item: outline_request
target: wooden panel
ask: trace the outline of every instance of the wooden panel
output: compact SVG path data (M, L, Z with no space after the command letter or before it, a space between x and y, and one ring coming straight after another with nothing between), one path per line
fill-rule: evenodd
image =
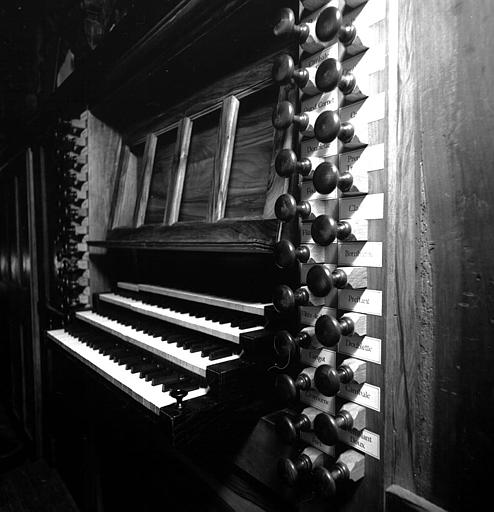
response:
M108 230L118 226L115 224L116 214L120 211L124 193L126 177L129 163L130 153L130 148L126 145L121 145L118 158L117 168L113 183L111 201L108 222Z
M166 204L169 194L169 183L177 139L177 130L172 130L159 136L157 142L148 200L144 223L162 223L164 216Z
M141 157L133 151L129 151L128 158L127 167L122 170L124 174L121 179L123 188L120 190L116 207L114 225L116 227L129 227L133 225L133 215L136 203L137 195L138 171Z
M239 101L235 96L231 96L223 100L222 110L213 174L212 187L210 197L208 219L211 223L223 218L226 205L227 195L236 129L239 107Z
M218 110L194 121L190 145L181 204L179 212L179 221L207 220L209 199L213 175L214 161L217 149L218 128L220 111Z
M251 252L271 252L274 243L278 226L278 220L261 220L231 221L226 219L217 223L195 222L180 223L169 226L143 226L138 229L114 229L109 235L106 241L98 242L91 245L105 247L154 248L181 250Z
M143 157L140 163L139 178L133 224L137 227L141 226L144 222L147 206L151 182L155 154L157 141L157 137L153 134L149 134L146 139Z
M168 189L168 193L164 218L164 223L168 225L175 223L178 219L183 190L191 137L192 131L192 123L189 117L184 117L181 121L178 127L178 132L173 159L169 176Z
M272 86L247 96L241 100L230 177L225 214L225 218L240 218L262 216L266 195L268 177L273 149L273 142L274 132L271 122L272 109L277 99L277 87Z
M490 84L494 75L492 21L494 14L494 4L487 0L472 2L439 0L425 14L415 2L404 2L414 26L410 48L415 48L417 106L420 158L415 169L421 180L421 220L422 252L425 256L420 269L422 282L429 281L425 304L428 308L423 334L433 330L435 344L424 346L429 352L421 368L424 380L435 376L429 409L424 410L426 420L433 422L432 436L417 445L417 453L424 447L430 458L430 483L426 493L417 492L449 510L481 510L491 501L494 410L491 397L487 399L486 391L494 388L493 283L494 270L492 226L494 222L494 176L492 172L494 123L489 107L494 101L494 93ZM437 29L434 35L426 29L433 18ZM418 396L419 404L429 398Z
M108 228L108 224L112 202L113 183L117 174L121 144L121 136L111 128L92 115L88 113L88 164L89 170L88 174L89 188L89 238L97 240L104 237Z

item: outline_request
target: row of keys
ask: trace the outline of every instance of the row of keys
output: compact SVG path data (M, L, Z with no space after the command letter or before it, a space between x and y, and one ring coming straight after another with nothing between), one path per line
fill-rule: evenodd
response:
M92 335L86 330L75 330L71 332L61 329L48 332L48 336L65 350L117 387L129 395L138 402L158 415L161 408L176 403L177 399L169 389L176 387L188 394L184 397L178 397L184 400L192 399L207 394L207 389L201 386L200 382L174 371L173 366L158 360L133 347L100 335Z
M207 367L213 364L239 359L238 348L220 342L216 339L197 334L160 321L153 323L151 319L141 322L122 311L119 315L118 311L112 311L111 317L91 311L76 312L76 318L105 331L136 346L140 347L198 375L205 377Z
M133 298L116 293L106 293L99 296L100 300L129 309L136 312L157 318L161 320L232 342L239 343L241 334L257 330L263 326L263 318L254 315L250 315L234 311L227 311L209 306L198 307L197 304L189 303L180 300L157 296L148 296L142 299Z

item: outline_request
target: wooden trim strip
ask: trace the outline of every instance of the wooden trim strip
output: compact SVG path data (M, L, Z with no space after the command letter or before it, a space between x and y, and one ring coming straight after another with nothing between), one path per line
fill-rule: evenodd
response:
M393 484L386 489L386 510L389 512L446 512L445 510L435 505L423 498L397 485Z
M125 180L127 172L130 153L130 149L127 145L121 144L118 153L119 154L117 166L113 183L109 215L107 226L107 231L116 227L115 220L119 221L117 215L119 205L123 198L125 186Z
M150 133L146 138L145 148L141 163L139 175L140 180L138 185L133 224L136 228L144 224L145 216L149 194L157 142L157 138L154 133Z
M176 144L169 179L168 187L170 192L167 200L163 222L168 226L178 221L180 207L184 183L192 131L193 123L190 118L186 117L179 122L178 131Z
M223 218L226 204L235 137L240 101L234 96L223 99L220 127L218 134L218 140L214 165L212 185L212 191L210 197L208 217L208 221L215 222Z

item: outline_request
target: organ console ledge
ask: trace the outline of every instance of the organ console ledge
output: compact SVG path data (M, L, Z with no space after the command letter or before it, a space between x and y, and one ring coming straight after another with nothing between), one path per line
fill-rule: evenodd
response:
M327 445L332 446L340 441L340 430L348 430L355 429L360 431L366 427L366 408L352 402L348 402L342 406L338 412L334 417L329 414L321 412L317 414L312 423L314 432L317 438L323 443Z
M363 478L365 474L365 456L354 450L347 450L339 456L335 464L328 468L320 466L314 469L312 483L313 481L314 488L318 495L324 498L329 498L335 495L337 491L337 483L350 480L355 482Z
M275 384L275 391L278 398L283 402L289 402L297 398L299 391L307 391L313 386L316 369L313 367L307 367L297 376L295 380L287 374L281 374L276 377Z
M337 368L324 364L317 367L315 371L314 378L315 386L317 390L326 396L335 396L339 391L342 384L346 384L354 381L362 385L366 380L366 363L357 359L352 358L348 358Z

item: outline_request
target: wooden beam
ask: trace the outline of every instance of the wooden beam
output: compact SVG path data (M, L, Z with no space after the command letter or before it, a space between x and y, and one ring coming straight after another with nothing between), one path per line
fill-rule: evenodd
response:
M212 188L208 210L208 221L215 222L223 218L227 200L228 188L235 138L236 129L240 102L234 95L223 99L221 119L213 173Z
M150 187L155 155L157 141L157 137L152 133L147 136L143 156L141 162L139 173L139 182L133 220L134 227L138 227L144 224L145 217Z
M169 178L169 194L167 200L163 222L167 225L177 222L179 214L184 182L193 124L190 118L186 117L179 122L175 152L173 158L171 170Z
M445 512L445 510L435 505L421 497L397 485L392 485L386 489L386 512Z
M118 212L123 198L125 187L125 181L127 173L130 155L130 148L126 145L122 144L120 147L116 172L113 183L109 215L107 226L108 231L118 226Z

